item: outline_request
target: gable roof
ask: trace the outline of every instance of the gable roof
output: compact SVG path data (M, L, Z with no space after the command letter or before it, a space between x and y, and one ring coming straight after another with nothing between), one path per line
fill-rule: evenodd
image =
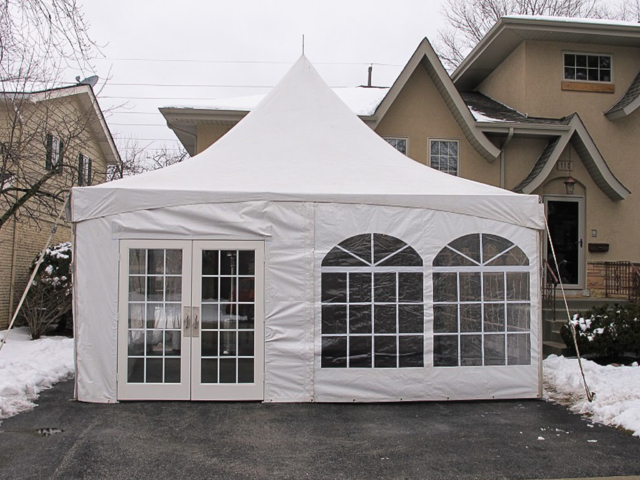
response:
M623 95L605 114L609 119L613 120L627 116L637 109L640 105L640 71L627 90Z
M472 91L485 79L525 40L593 44L619 46L640 47L640 23L555 17L515 16L501 17L491 29L461 63L453 73L452 78L455 85L460 91Z
M92 187L74 188L72 192L72 218L74 222L121 213L185 205L257 201L310 202L384 205L435 210L488 219L536 229L543 228L543 214L537 196L522 195L443 173L414 161L397 151L359 119L327 86L304 55L259 105L223 137L200 154L185 161L162 169Z
M31 92L0 92L0 100L8 101L13 99L17 99L29 101L33 103L45 102L50 100L68 97L76 97L83 107L90 115L90 127L92 132L95 136L97 142L105 157L107 164L117 164L120 160L120 156L111 133L95 95L91 86L87 84L78 84L72 86L49 89Z
M570 141L577 152L594 182L611 200L616 201L624 200L630 192L615 176L602 156L578 114L574 114L565 118L570 129L559 136L551 138L530 172L512 191L523 193L532 193L547 179L562 153Z
M374 128L380 123L411 76L417 68L424 67L468 141L482 157L489 161L495 160L500 154L500 149L493 145L477 127L474 118L427 38L424 38L376 110L375 114L372 118L372 124Z

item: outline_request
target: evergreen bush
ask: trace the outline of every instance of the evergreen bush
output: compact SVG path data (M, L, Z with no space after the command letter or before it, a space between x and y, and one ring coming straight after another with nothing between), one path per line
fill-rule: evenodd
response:
M576 331L578 347L582 355L591 355L595 357L609 357L618 358L628 356L640 357L640 305L632 304L608 304L595 307L589 310L582 316L578 314L561 329L562 338L569 349L575 354L575 348L570 324L574 325Z
M51 326L57 324L59 331L64 331L72 319L72 288L71 271L72 251L71 242L64 242L47 249L23 305L21 313L22 321L26 324L30 331L32 339L37 339ZM35 268L38 257L33 260L30 270L31 274Z

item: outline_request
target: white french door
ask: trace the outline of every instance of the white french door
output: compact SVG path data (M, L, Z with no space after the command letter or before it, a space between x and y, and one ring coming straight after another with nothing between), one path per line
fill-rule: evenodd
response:
M122 240L120 248L120 289L118 339L118 399L126 400L263 400L264 344L263 306L264 264L263 242L251 241L202 241Z

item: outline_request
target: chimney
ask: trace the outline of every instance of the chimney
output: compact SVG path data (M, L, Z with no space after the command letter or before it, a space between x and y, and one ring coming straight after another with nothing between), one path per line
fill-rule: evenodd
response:
M371 87L372 85L372 70L373 68L372 63L368 68L368 80L367 87Z

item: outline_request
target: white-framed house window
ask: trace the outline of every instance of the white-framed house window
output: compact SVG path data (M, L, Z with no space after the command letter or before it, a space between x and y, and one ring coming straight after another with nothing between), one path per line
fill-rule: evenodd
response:
M520 248L507 239L494 235L477 233L460 237L443 248L433 261L434 367L485 366L529 365L531 361L531 343L529 259Z
M430 160L430 166L435 169L452 175L459 176L459 143L457 140L437 139L430 139L429 144L430 152L429 156Z
M424 367L424 312L423 289L423 261L417 251L401 240L391 236L377 233L366 233L349 238L334 247L323 259L321 270L321 337L322 341L321 368L393 368Z
M408 149L408 138L392 137L384 137L382 138L392 146L405 155L407 155Z
M90 158L80 152L78 160L78 186L87 186L91 185L92 177L92 162Z
M612 56L605 54L592 54L582 53L566 52L563 54L564 60L564 80L572 80L590 82L597 82L608 83L612 82Z
M46 157L45 168L48 170L53 170L58 172L62 172L63 152L64 145L62 140L58 137L51 134L47 134L46 141Z

